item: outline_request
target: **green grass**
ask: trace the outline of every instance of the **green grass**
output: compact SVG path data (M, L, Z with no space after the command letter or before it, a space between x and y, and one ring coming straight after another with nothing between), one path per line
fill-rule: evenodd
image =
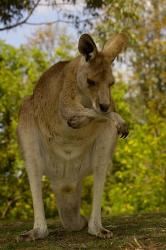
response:
M66 249L107 249L116 250L120 249L129 250L147 250L145 249L153 250L157 249L166 250L166 213L158 213L156 214L145 214L129 216L121 216L105 218L104 223L105 227L112 230L114 235L112 239L106 240L97 238L88 234L86 229L80 232L66 232L62 227L59 221L48 220L48 224L50 233L47 239L43 240L39 240L34 242L21 242L17 243L16 239L19 234L24 231L28 230L32 228L32 222L4 221L0 221L0 249L7 250L17 249L24 250L35 249L48 250L57 249L55 250Z

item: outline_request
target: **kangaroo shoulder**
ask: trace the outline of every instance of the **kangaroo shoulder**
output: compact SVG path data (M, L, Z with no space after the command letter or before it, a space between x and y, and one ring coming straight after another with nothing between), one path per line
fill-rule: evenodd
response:
M53 78L51 77L55 78L63 71L65 67L70 61L61 61L53 65L47 70L43 73L39 80L39 84L41 82L45 82L49 81L49 79Z
M63 62L59 62L53 65L41 75L35 88L33 93L34 97L34 99L40 99L41 96L47 98L47 96L53 95L54 92L59 92L59 88L61 88L61 85L59 84L60 80L58 79L61 79L63 75L63 71L65 70L65 66L69 63L69 61L65 61Z
M28 112L32 111L32 107L33 97L32 95L30 96L28 96L24 97L22 104L19 111L19 116L25 114L30 113Z

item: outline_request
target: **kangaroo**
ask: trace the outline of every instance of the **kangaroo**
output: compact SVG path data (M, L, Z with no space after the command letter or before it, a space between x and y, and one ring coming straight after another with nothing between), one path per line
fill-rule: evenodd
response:
M89 34L82 34L78 43L79 56L70 61L61 62L57 63L48 69L40 78L32 94L25 99L20 110L18 128L19 141L21 146L26 165L26 169L29 180L33 203L34 215L34 225L33 229L20 235L20 240L28 240L41 239L47 237L48 232L42 197L42 175L47 175L50 179L52 188L56 194L58 211L62 223L65 229L70 230L80 230L88 225L88 232L91 234L101 238L108 238L112 237L112 232L104 228L101 221L101 199L108 166L110 165L119 133L122 137L126 137L128 133L127 125L120 115L115 112L113 101L111 95L111 87L114 81L112 73L111 65L113 61L126 46L127 42L127 36L121 33L112 37L105 45L102 51L98 51L97 46ZM81 195L82 179L89 175L93 175L94 179L93 188L93 193L92 210L89 221L80 214Z

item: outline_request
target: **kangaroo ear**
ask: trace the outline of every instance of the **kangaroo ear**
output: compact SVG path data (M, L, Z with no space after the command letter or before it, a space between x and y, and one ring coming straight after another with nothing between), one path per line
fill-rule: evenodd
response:
M113 36L108 40L104 46L103 51L104 55L110 59L111 61L115 61L114 60L124 49L126 49L128 43L128 39L127 35L123 33L118 33L120 34L117 34Z
M97 48L94 41L93 40L89 34L85 34L81 35L81 36L79 40L78 47L79 52L84 56L86 61L90 61L94 59L97 54Z

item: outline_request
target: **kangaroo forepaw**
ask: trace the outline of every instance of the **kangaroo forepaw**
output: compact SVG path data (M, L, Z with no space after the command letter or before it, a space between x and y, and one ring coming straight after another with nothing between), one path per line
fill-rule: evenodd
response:
M96 236L100 238L107 239L109 239L113 237L113 233L111 231L104 228L100 229L100 230L97 234Z
M47 237L48 235L48 230L42 230L38 228L33 229L31 230L20 234L17 239L17 242L24 241L34 241L39 239L43 239Z
M120 138L124 138L123 139L127 137L129 133L128 125L124 122L125 123L119 123L117 126L118 134L122 135L120 137Z
M68 126L74 128L72 129L77 129L82 127L86 125L89 121L89 119L87 117L83 116L74 116L70 118L67 123L68 123Z

